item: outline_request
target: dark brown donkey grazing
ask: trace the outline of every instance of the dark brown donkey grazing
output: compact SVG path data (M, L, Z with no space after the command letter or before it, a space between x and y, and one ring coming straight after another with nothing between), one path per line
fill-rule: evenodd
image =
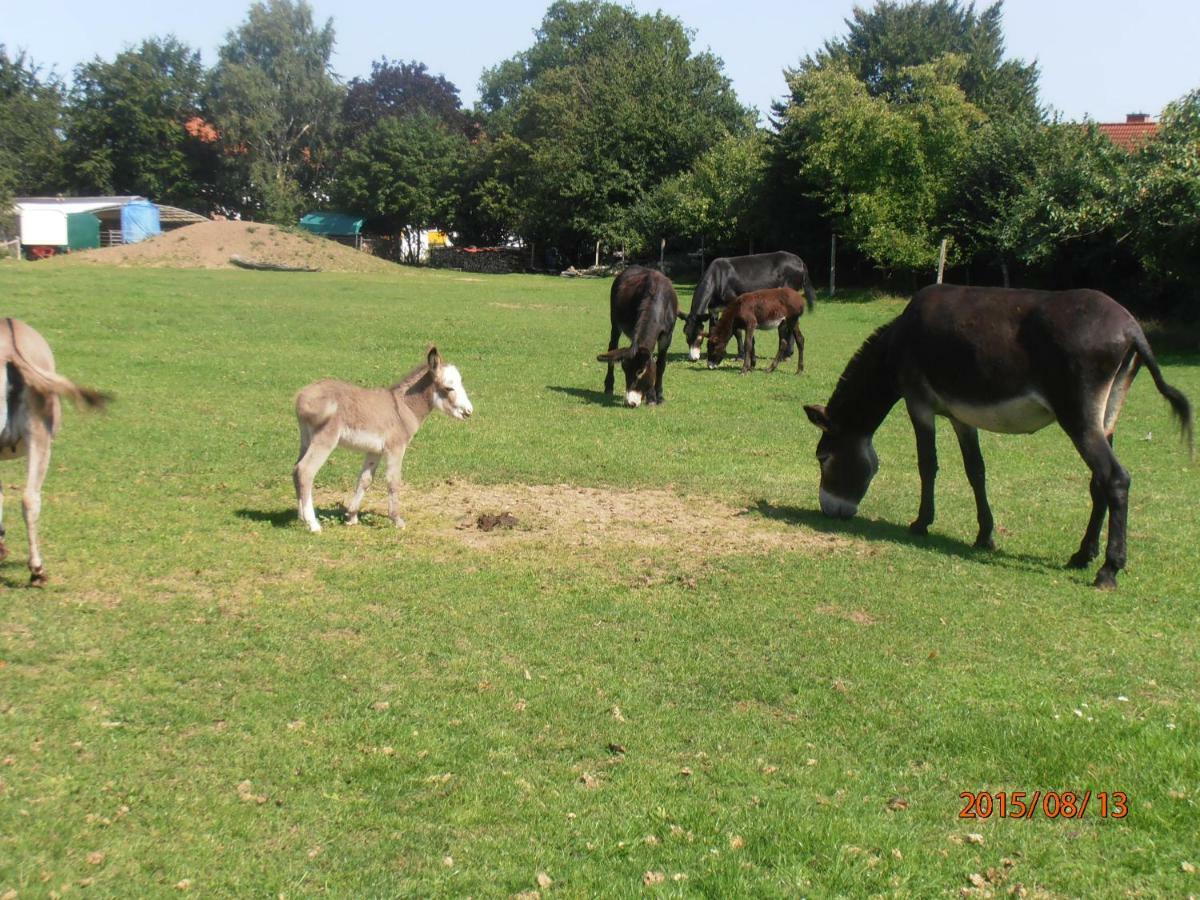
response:
M909 530L924 535L934 518L934 482L937 469L934 416L946 416L953 423L976 502L979 529L975 547L993 548L993 517L986 497L984 465L976 429L1005 433L1032 433L1057 420L1091 471L1092 512L1081 544L1067 566L1082 569L1098 555L1100 531L1107 513L1109 522L1105 561L1095 577L1096 587L1115 587L1117 574L1125 566L1129 475L1113 452L1113 432L1137 368L1144 365L1180 423L1190 450L1193 446L1193 412L1187 397L1165 382L1141 327L1123 307L1106 295L1089 289L1057 292L937 285L920 290L901 314L868 338L847 366L827 406L805 406L809 419L823 431L816 450L821 469L820 506L828 516L853 517L879 465L871 438L895 403L903 397L915 431L921 486L920 509Z
M794 334L798 359L797 374L804 369L804 338L798 326L799 320L805 309L805 298L792 288L785 287L750 292L741 295L724 309L720 318L709 334L708 365L710 369L716 368L727 354L727 347L735 329L745 329L745 352L743 356L742 374L746 374L756 365L755 332L759 329L771 330L780 328L779 351L766 372L773 372L784 357L789 342L787 337Z
M608 350L596 358L608 364L604 387L605 394L612 394L614 387L614 364L620 360L626 377L626 405L634 409L644 401L648 404L663 403L662 383L678 310L677 296L669 279L658 271L634 265L620 273L613 282L610 293L610 310L611 330ZM622 333L631 338L631 346L616 349ZM657 365L651 364L657 347Z
M22 507L29 540L29 565L32 586L42 586L47 581L37 538L41 506L41 490L48 468L52 441L61 423L61 396L67 396L78 406L102 408L109 399L106 395L77 385L55 372L54 356L45 339L33 328L18 320L6 318L0 328L0 459L11 459L28 455L28 475L22 499ZM3 540L5 532L0 524L0 561L9 555ZM0 514L3 499L0 492Z

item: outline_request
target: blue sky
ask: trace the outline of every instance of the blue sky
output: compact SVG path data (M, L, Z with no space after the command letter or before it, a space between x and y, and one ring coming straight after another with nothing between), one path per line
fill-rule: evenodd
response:
M1196 46L1200 35L1200 4L1192 0L1005 0L1004 17L1009 56L1039 61L1042 100L1071 119L1122 121L1126 113L1140 111L1157 115L1165 104L1200 85ZM372 59L418 59L459 86L466 106L474 102L481 70L528 47L549 0L523 0L396 3L365 0L352 4L311 0L320 21L332 16L338 38L333 67L344 80L369 73ZM68 76L75 65L96 55L107 58L148 36L172 33L201 51L210 65L227 32L243 20L250 0L211 0L183 3L173 0L56 0L52 2L0 1L0 39L11 52L23 48L41 65ZM722 58L741 100L764 111L785 91L781 72L832 36L841 35L854 4L848 0L721 0L633 2L644 13L661 8L695 30L695 46L709 48Z

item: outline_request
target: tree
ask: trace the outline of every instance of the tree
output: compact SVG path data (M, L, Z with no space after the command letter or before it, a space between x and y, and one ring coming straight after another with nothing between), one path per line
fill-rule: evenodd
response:
M67 160L72 185L81 192L135 194L194 209L210 206L216 156L210 144L188 129L188 123L201 116L207 76L198 53L173 37L147 39L137 48L122 52L110 63L97 58L77 68L67 118Z
M58 134L62 110L62 86L54 76L42 78L38 67L21 52L11 58L0 43L0 230L6 229L12 196L47 192L58 193L62 143Z
M1036 118L1042 116L1037 100L1038 66L1004 58L1001 0L976 14L973 1L963 5L957 0L918 0L914 3L880 0L869 10L855 6L846 37L826 41L821 51L801 63L800 72L834 63L844 64L866 87L869 96L896 99L907 90L907 69L933 62L950 53L964 60L955 79L967 99L990 116L998 113Z
M380 119L390 116L403 116L418 112L429 113L454 130L465 130L468 119L462 108L458 88L444 77L429 75L426 64L419 62L390 62L384 58L372 64L372 73L368 79L355 78L349 83L343 104L342 119L346 140L355 141L374 126Z
M598 239L614 243L628 235L627 211L639 197L662 180L687 170L700 154L729 133L742 133L750 127L747 112L737 101L718 59L708 53L692 54L689 34L679 21L663 14L643 15L611 3L560 0L549 7L532 48L484 73L481 85L487 128L510 139L498 142L501 176L520 203L520 230L526 235L557 243L568 254L580 253Z
M228 35L212 78L212 108L224 150L241 163L252 194L241 211L248 213L259 211L270 221L292 224L323 187L331 162L331 138L335 130L342 92L330 73L330 58L334 43L332 19L319 28L314 25L311 6L304 0L261 0L251 5L246 21Z
M423 110L408 115L384 117L346 153L337 187L339 202L374 219L377 226L404 239L408 261L415 262L419 248L418 241L421 230L433 227L446 228L452 219L457 199L456 180L465 150L466 139L432 114Z
M1162 115L1158 134L1136 157L1136 186L1130 199L1135 241L1139 258L1147 270L1173 294L1186 288L1193 303L1200 297L1200 190L1200 88L1167 106ZM1198 307L1193 305L1192 316Z
M675 236L702 240L714 250L740 248L744 251L764 231L763 206L767 165L767 135L755 129L744 135L729 135L700 156L689 171L661 182L644 197L630 213L632 229L638 234L642 248L653 245L662 237Z
M896 75L907 87L893 96L873 96L863 81L844 63L833 63L792 76L792 90L805 101L788 108L783 128L790 147L801 148L792 163L808 178L838 232L853 241L866 256L884 268L922 269L931 266L947 227L958 174L971 145L972 134L984 120L983 114L966 99L958 83L962 60L949 55L929 64L902 68Z

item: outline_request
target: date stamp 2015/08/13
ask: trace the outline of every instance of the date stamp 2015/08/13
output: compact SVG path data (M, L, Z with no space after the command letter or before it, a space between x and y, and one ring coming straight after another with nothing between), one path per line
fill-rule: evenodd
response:
M1081 794L1070 791L1056 791L962 792L959 797L967 804L959 811L959 819L987 819L993 817L1019 819L1032 819L1039 816L1049 819L1082 819L1090 811L1102 818L1123 819L1129 814L1130 803L1125 792L1094 792L1089 790Z

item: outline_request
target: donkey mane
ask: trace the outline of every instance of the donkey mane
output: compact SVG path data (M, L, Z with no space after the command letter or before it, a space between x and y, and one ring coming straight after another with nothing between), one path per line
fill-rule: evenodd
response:
M874 330L848 362L828 402L829 415L834 421L860 423L873 433L899 398L898 389L895 394L878 392L878 386L881 382L877 374L889 366L893 334L900 320L900 316Z
M426 364L421 364L397 382L391 386L390 390L395 391L407 391L416 385L429 371L429 366Z

